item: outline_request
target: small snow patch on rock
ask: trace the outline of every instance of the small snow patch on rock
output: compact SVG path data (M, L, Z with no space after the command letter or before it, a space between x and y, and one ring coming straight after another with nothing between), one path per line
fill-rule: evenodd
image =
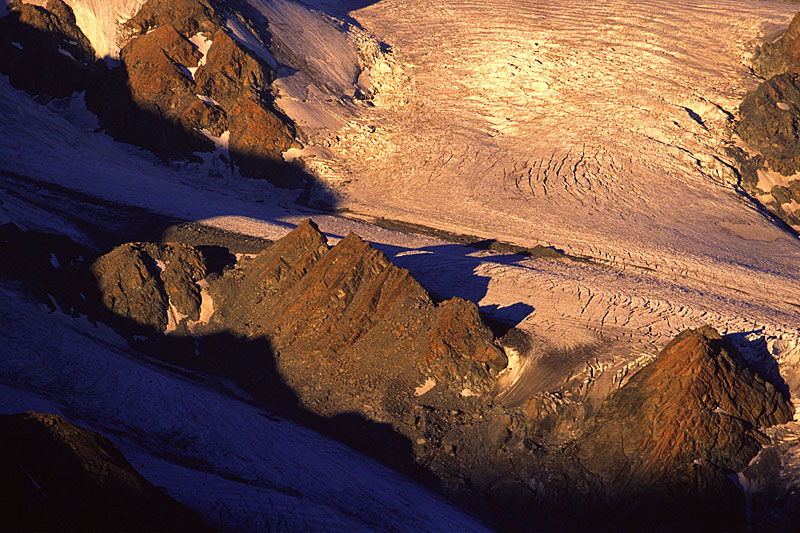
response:
M425 394L431 390L436 384L436 380L433 378L427 378L425 382L421 385L415 388L415 396L421 396Z

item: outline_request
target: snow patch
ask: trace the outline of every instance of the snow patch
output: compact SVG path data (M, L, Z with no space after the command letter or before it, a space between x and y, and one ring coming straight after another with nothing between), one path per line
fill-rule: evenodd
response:
M474 397L478 396L477 394L472 391L468 388L464 388L459 394L463 397Z
M175 332L182 321L186 319L187 315L181 313L172 302L170 299L169 304L169 308L167 312L168 323L165 329L164 333L168 335Z
M60 45L58 48L58 52L63 55L75 61L79 61L72 55L72 53L67 50L63 49Z
M104 59L108 66L116 66L119 62L119 51L125 43L123 36L120 31L121 23L129 19L136 13L146 0L67 0L75 15L77 25L89 40L99 59Z
M254 53L261 59L269 65L273 70L278 68L278 63L273 55L241 21L230 18L226 22L226 28L231 31L231 36L240 44Z
M758 181L756 187L765 193L769 193L775 186L787 186L791 181L800 180L800 172L790 176L784 176L779 173L778 172L763 168L759 168L757 171Z
M206 37L200 32L199 32L193 36L189 39L190 43L203 55L198 62L198 66L203 66L206 62L206 57L210 48L213 43L211 39Z
M197 97L199 99L206 104L210 106L223 107L217 101L210 97L203 95L198 94ZM209 130L204 130L207 131Z
M198 281L197 285L201 288L201 301L199 317L197 321L187 321L187 327L191 333L195 333L197 326L208 324L214 312L214 305L213 300L209 292L209 285L206 279Z
M37 491L42 492L46 498L46 494L43 492L41 487L36 481L30 473L26 470L24 468L21 464L17 464L20 469L28 478L37 490Z
M204 136L213 141L218 151L222 151L227 153L229 149L229 143L230 131L228 130L224 131L219 137L213 135L213 133L207 129L205 128L199 130Z
M187 74L190 79L194 81L197 70L206 63L206 57L209 49L213 41L207 38L201 33L197 33L191 38L189 40L196 49L202 53L202 57L198 61L197 65L193 67L187 67L179 64L185 74Z
M527 358L522 358L518 351L509 347L502 347L508 361L507 366L498 374L498 390L502 393L509 390L518 382L524 371L528 366L528 362Z
M782 110L787 111L788 111L792 108L789 104L782 102L776 102L776 107L777 107Z
M179 63L175 63L176 65L184 76L193 81L194 81L194 75L198 67L188 67Z
M50 253L50 262L52 266L56 269L60 269L60 263L57 257L54 253Z
M18 42L12 42L11 45L14 46L19 49L24 51L24 48L22 44Z
M421 396L425 394L434 388L436 384L436 379L428 377L423 384L415 388L415 396Z

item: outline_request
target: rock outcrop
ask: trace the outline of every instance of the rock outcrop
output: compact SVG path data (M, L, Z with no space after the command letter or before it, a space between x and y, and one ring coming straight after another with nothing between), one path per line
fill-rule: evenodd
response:
M78 27L72 9L61 0L50 0L45 8L30 4L18 3L13 4L11 13L0 19L0 72L8 75L13 86L33 94L46 94L57 97L63 97L87 88L95 72L95 54L90 42Z
M225 26L225 19L214 3L198 0L169 2L150 0L123 28L130 39L121 51L122 68L113 70L86 96L89 107L98 114L102 125L116 138L148 148L164 159L191 158L195 152L222 151L218 156L232 162L244 176L267 179L277 185L298 186L286 172L281 154L294 144L295 131L289 121L271 105L270 85L274 78L274 70L264 59L235 40Z
M734 151L735 157L740 160L741 185L746 192L766 206L770 211L788 225L800 231L800 111L800 13L793 18L787 31L775 42L765 44L758 48L752 61L752 67L757 74L769 78L752 91L746 95L739 107L740 117L736 131L753 154L749 157Z
M761 45L756 51L751 61L752 67L756 74L764 78L769 78L783 73L795 71L800 68L800 16L796 15L792 20L787 30L775 41Z
M579 440L578 456L585 467L602 479L604 491L613 500L624 501L625 522L638 525L671 523L715 529L743 529L746 522L743 496L729 476L744 469L768 440L758 429L792 420L793 408L784 394L751 370L740 356L730 349L712 328L684 331L664 348L657 360L634 375L627 384L606 400ZM676 518L668 516L678 510Z
M178 244L158 245L143 243L122 245L99 259L93 267L105 306L117 315L162 332L172 331L207 336L227 332L246 338L267 338L274 349L280 374L310 410L328 416L344 412L359 404L381 404L387 384L400 387L404 396L409 396L428 379L451 391L454 397L488 394L493 385L493 376L506 366L506 359L472 304L458 298L437 305L407 271L393 266L385 256L352 233L330 250L323 234L308 220L285 237L252 258L208 280L202 256L192 247ZM205 282L212 313L200 322L201 280ZM377 409L382 422L389 414Z
M234 16L217 3L204 0L183 0L176 2L149 0L120 30L128 41L120 52L121 65L111 68L95 58L95 51L77 24L72 9L61 0L51 0L46 8L20 3L13 4L11 13L0 21L0 72L9 75L13 85L34 94L61 98L84 90L87 107L98 116L101 126L115 139L149 149L165 162L184 160L200 162L210 157L214 159L215 168L234 167L245 177L265 179L278 186L297 188L304 186L307 178L299 169L283 162L282 153L297 144L295 126L273 104L271 89L277 65L267 48L269 40L266 30L250 29L257 51L241 44L226 25L227 17ZM240 14L236 24L246 24Z
M746 96L740 106L741 120L737 132L750 147L763 155L768 167L788 177L800 170L800 72L791 72L777 75L759 85L757 89Z
M137 324L165 331L171 326L175 327L176 318L196 321L200 319L201 289L198 283L206 277L206 266L204 258L195 248L180 244L165 244L139 243L120 246L95 263L92 270L97 280L103 303L112 313L131 319Z
M24 233L10 225L0 227L3 272L39 291L43 302L54 299L65 312L75 308L127 335L133 348L173 364L229 379L263 405L345 441L403 471L434 481L443 492L505 530L535 530L649 528L741 530L746 522L742 492L733 481L766 442L759 428L789 421L793 411L781 389L761 377L710 328L683 332L653 362L636 373L588 419L579 401L560 390L535 395L516 407L498 405L495 386L507 360L471 303L458 299L436 303L411 275L353 234L332 247L312 222L307 221L274 244L248 243L247 255L219 253L226 240L205 243L197 232L190 232L195 245L138 243L122 245L97 259L91 267L75 258L93 256L52 236ZM81 267L96 280L93 294L83 277L75 277Z
M213 531L193 511L176 502L141 476L110 441L97 433L78 427L57 415L30 413L0 416L0 506L3 512L3 529L20 531Z

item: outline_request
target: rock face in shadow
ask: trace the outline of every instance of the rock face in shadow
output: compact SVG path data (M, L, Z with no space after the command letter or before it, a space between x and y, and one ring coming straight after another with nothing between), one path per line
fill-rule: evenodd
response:
M740 106L741 120L737 132L750 147L763 155L769 168L789 177L800 170L800 72L790 72L777 75L759 85L757 89L745 97Z
M4 529L23 531L213 531L194 512L173 500L138 474L114 445L101 435L74 425L59 416L29 412L25 414L0 416L0 500L2 504Z
M50 0L45 8L29 4L16 3L11 13L0 19L0 72L8 75L13 86L34 94L46 94L58 97L64 97L87 88L94 73L95 54L90 42L78 27L72 9L61 0Z
M747 94L740 105L740 119L735 130L754 154L750 157L736 155L741 161L741 184L744 190L763 204L775 215L796 230L800 228L800 220L797 209L800 205L800 180L797 175L800 171L800 14L796 14L787 31L775 42L765 44L758 48L752 61L752 68L757 74L768 78L753 91ZM761 174L775 173L763 180Z
M794 411L784 394L751 370L740 356L729 349L714 329L706 327L696 330L687 330L673 340L661 353L657 360L635 374L627 384L606 400L579 440L578 456L589 471L600 476L607 493L626 500L625 507L630 523L664 525L664 512L654 513L653 509L681 510L675 523L706 524L715 529L726 528L741 529L745 523L743 495L728 476L743 470L768 440L758 429L790 421Z
M124 245L116 248L93 265L92 271L97 280L103 303L114 314L128 318L140 325L166 331L170 326L175 327L177 317L195 321L200 318L201 290L197 283L206 277L206 266L204 258L195 248L180 244L137 243Z

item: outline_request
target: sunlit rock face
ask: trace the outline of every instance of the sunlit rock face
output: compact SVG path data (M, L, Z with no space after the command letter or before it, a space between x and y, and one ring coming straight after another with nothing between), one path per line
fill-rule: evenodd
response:
M278 185L298 186L282 167L282 153L294 144L295 131L289 120L278 113L271 103L270 85L275 77L274 68L255 52L234 39L225 25L226 14L219 4L186 0L178 3L154 1L144 4L138 13L123 25L122 31L130 39L120 52L122 67L111 71L102 84L87 96L90 108L98 113L102 124L118 138L146 147L166 159L191 157L194 152L218 152L217 156L235 165L243 176L267 179Z
M3 503L3 527L20 531L76 531L97 530L120 531L173 531L177 530L212 531L194 512L175 501L140 475L110 441L98 433L76 426L59 416L29 412L24 414L0 416L0 493Z
M505 368L507 359L478 315L475 305L456 298L437 305L407 271L393 266L383 254L352 234L331 248L313 223L308 221L254 257L211 277L201 253L186 244L125 244L98 259L93 268L105 306L115 314L161 331L211 335L229 331L246 338L268 338L274 350L280 354L278 368L304 401L322 414L341 412L354 398L365 394L365 382L402 382L407 394L428 377L452 389L454 397L468 389L473 395L487 394L493 386L493 375ZM200 322L203 300L200 285L204 280L213 311Z
M246 177L266 179L279 186L300 187L305 181L297 170L284 165L282 153L296 145L294 124L274 107L271 86L278 65L267 48L269 36L265 29L252 29L250 47L243 45L226 25L228 14L222 3L188 0L173 2L153 1L145 3L133 17L115 26L117 37L124 38L116 63L107 64L96 59L96 51L80 27L72 8L60 0L55 0L42 7L15 3L12 13L0 19L2 56L0 71L9 75L13 84L32 93L60 97L85 90L87 107L98 116L101 126L116 139L146 148L166 161L185 160L200 162L209 157L217 159ZM239 25L248 23L239 14Z
M728 476L742 470L769 440L759 429L791 421L794 409L785 393L751 370L740 356L731 350L713 328L684 331L663 349L657 360L634 375L628 383L606 400L579 440L578 456L588 470L600 476L611 498L629 498L625 520L630 524L665 523L707 524L711 528L730 527L741 530L746 523L743 494ZM679 510L680 517L668 518Z

